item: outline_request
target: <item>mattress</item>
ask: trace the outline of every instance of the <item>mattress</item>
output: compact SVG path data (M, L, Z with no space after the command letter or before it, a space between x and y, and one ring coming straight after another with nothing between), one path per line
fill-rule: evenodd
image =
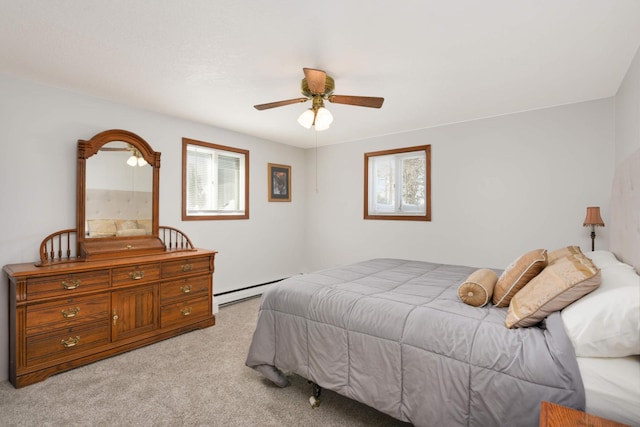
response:
M640 356L629 356L621 358L595 358L577 357L578 363L586 394L586 412L633 426L640 427Z

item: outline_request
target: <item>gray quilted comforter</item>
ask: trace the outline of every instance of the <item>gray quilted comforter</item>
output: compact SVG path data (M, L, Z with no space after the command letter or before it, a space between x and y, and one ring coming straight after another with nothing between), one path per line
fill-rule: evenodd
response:
M582 410L585 403L584 390L573 348L567 336L559 313L553 313L541 324L529 328L508 330L504 325L507 309L494 307L490 304L481 308L464 305L457 296L457 288L476 268L392 259L377 259L293 277L274 285L263 295L257 324L246 363L283 387L287 381L282 371L295 373L326 388L373 407L396 418L421 426L537 426L541 401L545 400Z

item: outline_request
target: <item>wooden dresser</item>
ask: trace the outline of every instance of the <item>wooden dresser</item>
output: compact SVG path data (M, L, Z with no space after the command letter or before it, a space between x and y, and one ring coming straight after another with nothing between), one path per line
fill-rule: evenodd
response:
M215 251L196 249L189 251L179 251L111 259L51 264L38 267L33 263L6 265L3 270L9 275L10 381L17 388L43 380L52 375L193 330L215 325L215 318L212 312L212 293Z

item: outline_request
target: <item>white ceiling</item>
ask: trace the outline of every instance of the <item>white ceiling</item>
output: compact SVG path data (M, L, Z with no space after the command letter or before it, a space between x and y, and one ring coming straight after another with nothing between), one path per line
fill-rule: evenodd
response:
M297 104L257 112L252 105L299 97L303 67L323 69L336 80L335 94L385 97L381 110L326 103L335 118L330 130L317 133L319 145L333 144L485 117L614 96L640 44L640 0L379 0L361 1L337 0L310 1L294 0L0 0L0 71L125 104L301 147L315 146L315 131L302 128L295 120L311 103Z

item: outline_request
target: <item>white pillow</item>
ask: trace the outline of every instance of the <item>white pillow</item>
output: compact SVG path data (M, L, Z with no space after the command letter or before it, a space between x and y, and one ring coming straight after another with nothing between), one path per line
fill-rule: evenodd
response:
M598 251L585 252L584 255L591 259L600 269L614 265L620 265L626 268L633 270L633 267L618 260L614 253L609 251L597 250Z
M640 278L630 266L622 263L603 262L599 266L596 259L591 258L601 269L602 283L599 288L568 306L561 311L566 330L573 344L578 357L622 357L640 354Z

